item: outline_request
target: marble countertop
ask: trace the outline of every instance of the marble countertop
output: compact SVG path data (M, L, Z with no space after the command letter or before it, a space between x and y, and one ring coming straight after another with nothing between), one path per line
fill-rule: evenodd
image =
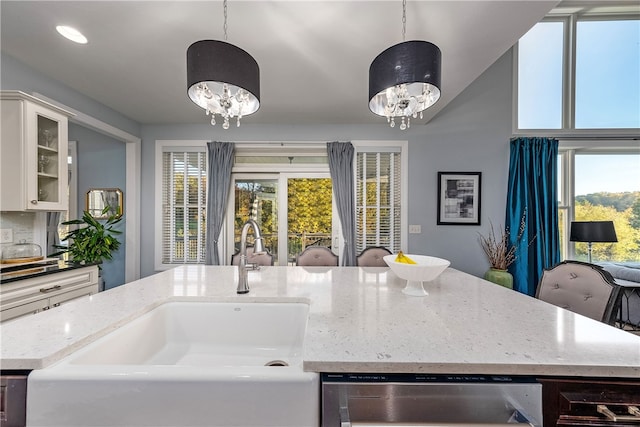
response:
M407 296L401 292L405 282L385 268L264 267L259 271L249 273L250 294L236 295L237 267L184 266L155 275L34 315L0 324L0 363L3 369L37 369L47 367L89 343L161 304L170 301L218 301L273 302L302 301L310 304L303 356L305 370L321 372L388 373L394 372L464 374L544 375L640 378L640 337L561 309L459 271L449 268L436 280L425 285L429 295L422 297Z

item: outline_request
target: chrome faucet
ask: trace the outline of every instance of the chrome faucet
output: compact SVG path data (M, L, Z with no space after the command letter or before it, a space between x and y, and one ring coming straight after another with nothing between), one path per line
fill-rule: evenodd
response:
M260 229L256 221L250 218L243 226L241 234L240 249L239 272L239 278L237 292L239 294L244 294L249 292L248 277L248 269L256 270L260 267L256 264L247 263L247 238L249 227L252 227L254 232L254 249L253 254L256 255L261 254L265 252L264 248L263 239Z

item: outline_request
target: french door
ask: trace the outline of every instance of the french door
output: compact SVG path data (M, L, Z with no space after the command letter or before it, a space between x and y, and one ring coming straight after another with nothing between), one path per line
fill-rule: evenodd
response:
M257 221L263 234L265 246L274 257L274 265L295 265L297 255L308 246L326 246L339 256L342 246L342 238L339 221L334 202L330 176L328 172L281 172L279 173L236 173L232 175L233 188L227 218L228 258L239 249L241 229L247 219L251 218Z

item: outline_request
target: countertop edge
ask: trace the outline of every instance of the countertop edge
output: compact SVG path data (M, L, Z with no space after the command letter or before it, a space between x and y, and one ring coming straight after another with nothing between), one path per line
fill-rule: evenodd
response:
M387 362L373 363L351 362L329 362L303 361L303 370L308 372L329 373L411 373L424 374L497 375L531 376L580 377L598 377L609 378L614 377L623 378L640 379L640 367L597 366L585 365L578 366L574 365L543 365L539 364L523 365L487 364L465 364L462 369L459 363L444 364L440 363L419 363Z

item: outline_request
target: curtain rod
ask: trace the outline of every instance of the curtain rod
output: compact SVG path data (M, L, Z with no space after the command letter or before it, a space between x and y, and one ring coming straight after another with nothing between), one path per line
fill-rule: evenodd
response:
M521 135L517 136L513 136L510 140L512 141L519 138L530 138L539 137L554 138L560 140L609 140L640 141L640 136L634 136L622 135L618 136L612 135L595 136L587 135L583 136L569 135Z

